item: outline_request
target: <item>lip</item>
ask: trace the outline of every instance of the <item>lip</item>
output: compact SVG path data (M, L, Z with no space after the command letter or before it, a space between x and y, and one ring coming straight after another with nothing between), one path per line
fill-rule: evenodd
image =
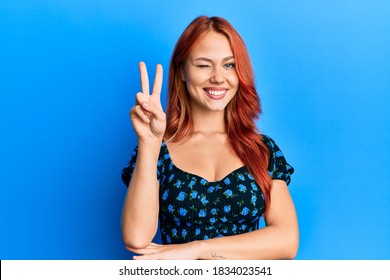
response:
M223 99L226 95L228 91L228 89L226 88L219 88L213 87L209 87L207 88L203 88L203 89L205 93L210 99L217 100Z

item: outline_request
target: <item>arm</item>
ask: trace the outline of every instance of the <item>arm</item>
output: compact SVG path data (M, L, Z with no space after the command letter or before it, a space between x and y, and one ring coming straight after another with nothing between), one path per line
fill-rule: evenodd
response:
M156 169L158 157L162 141L153 143L146 143L139 141L137 161L128 189L123 207L122 218L122 233L125 246L131 248L143 248L150 244L157 230L158 220L158 210L159 206L158 197L158 185Z
M213 239L208 242L204 241L200 242L200 258L205 259L216 259L212 256L220 256L227 259L293 259L297 252L299 240L298 224L294 205L285 182L280 180L273 180L273 186L271 190L271 206L265 218L267 227L255 231L239 235Z
M160 95L162 83L162 68L159 64L156 69L156 76L153 88L152 94L149 96L149 82L146 67L144 63L139 64L140 70L142 91L136 95L136 105L130 110L130 118L134 128L138 137L138 153L137 160L128 189L123 208L122 219L122 233L124 242L127 248L144 248L149 245L156 233L158 222L158 214L159 204L158 200L159 188L157 177L157 163L162 140L166 125L165 114L162 109L160 99Z
M146 249L135 252L145 255L134 258L136 259L236 259L293 259L297 252L299 240L298 224L295 209L285 181L273 180L273 186L271 192L271 206L266 216L266 227L252 232L237 235L192 242L184 244L172 245L162 245L152 244Z

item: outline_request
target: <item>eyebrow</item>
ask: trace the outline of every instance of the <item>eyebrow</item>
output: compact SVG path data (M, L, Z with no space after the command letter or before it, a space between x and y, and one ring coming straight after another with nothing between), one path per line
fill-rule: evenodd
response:
M210 62L211 63L212 61L213 60L205 57L197 57L199 58L195 58L194 61L198 61L198 60ZM231 59L235 59L234 58L233 54L232 56L230 56L223 58L222 62L223 61L226 61Z

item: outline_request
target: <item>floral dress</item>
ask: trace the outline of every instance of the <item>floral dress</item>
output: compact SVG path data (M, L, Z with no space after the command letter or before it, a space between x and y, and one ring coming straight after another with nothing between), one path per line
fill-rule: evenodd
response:
M157 175L160 187L159 196L160 209L159 214L161 237L163 244L175 244L226 236L249 232L258 229L260 219L264 212L265 206L264 195L245 165L233 171L217 182L210 182L199 176L184 171L175 166L171 159L167 146L163 140L157 166ZM272 179L281 179L289 185L294 168L287 163L280 149L270 137L262 135L262 139L270 151L270 156L268 172ZM136 162L138 147L133 150L130 161L122 171L122 180L128 187Z

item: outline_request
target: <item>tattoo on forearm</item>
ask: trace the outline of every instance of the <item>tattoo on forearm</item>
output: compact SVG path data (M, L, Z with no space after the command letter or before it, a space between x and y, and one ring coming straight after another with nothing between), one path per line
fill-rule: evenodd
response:
M217 253L212 253L211 256L212 258L217 259L226 259L226 257L219 255L215 254Z

